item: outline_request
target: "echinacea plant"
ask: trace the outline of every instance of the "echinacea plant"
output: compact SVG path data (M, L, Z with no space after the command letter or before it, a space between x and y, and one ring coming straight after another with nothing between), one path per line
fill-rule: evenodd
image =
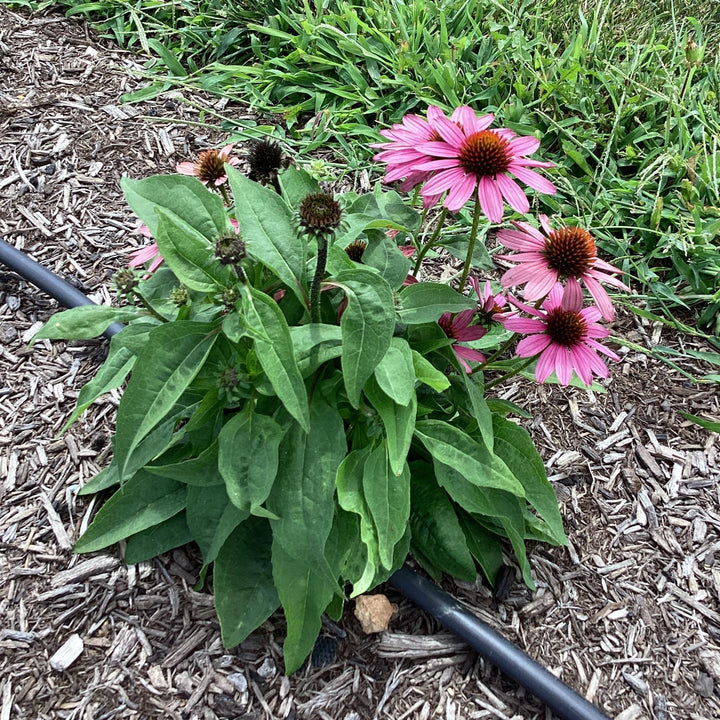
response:
M485 391L536 361L536 378L568 384L574 372L585 385L608 372L596 353L617 357L597 342L608 334L595 305L584 308L580 278L601 305L595 282L614 269L598 262L582 232L567 232L550 256L540 245L542 234L524 221L499 238L521 253L509 284L532 283L530 299L507 298L469 272L481 214L498 223L504 214L503 198L517 212L526 213L530 204L513 177L545 193L554 188L531 168L546 168L551 164L526 158L540 143L491 126L494 119L462 106L449 117L432 107L426 119L410 116L385 134L389 140L379 157L392 163L390 177L409 189L422 182L424 203L444 201L439 224L429 233L413 203L378 183L371 194L327 195L309 174L292 166L263 168L247 179L229 161L229 147L197 162L193 174L122 180L127 201L156 243L147 269L125 269L119 282L126 306L85 306L54 315L36 337L82 339L99 335L113 322L128 323L111 341L107 360L80 393L70 424L101 395L127 382L118 408L112 462L82 489L83 494L116 488L74 547L91 553L125 539L125 561L134 564L194 540L205 563L200 577L211 580L224 643L234 647L281 606L288 626L283 652L287 673L299 668L314 646L324 613L338 619L345 601L381 584L411 556L435 579L444 573L473 582L479 570L493 584L511 547L524 582L534 587L525 541L566 542L557 502L529 433L507 416L522 409ZM474 195L473 227L459 289L423 278L423 258L443 241L447 211L457 211ZM279 164L278 148L252 146L250 155ZM516 360L504 358L522 333ZM550 242L555 240L546 219L541 220ZM196 169L212 164L213 177ZM469 276L472 294L462 292Z

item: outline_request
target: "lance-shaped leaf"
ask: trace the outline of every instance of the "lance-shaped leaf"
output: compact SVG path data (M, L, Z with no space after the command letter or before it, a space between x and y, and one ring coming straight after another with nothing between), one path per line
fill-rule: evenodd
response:
M126 478L129 460L133 451L147 434L163 419L176 403L202 366L217 336L212 325L187 321L178 321L157 327L150 334L148 343L138 358L135 368L118 408L115 442L115 454L121 479Z
M371 513L377 533L379 554L382 564L388 569L392 568L394 548L405 534L410 513L410 473L406 462L400 475L391 471L385 448L381 446L371 452L365 463L363 475L363 491L366 503Z
M493 428L495 435L495 452L524 487L527 500L548 525L557 543L565 545L566 539L555 493L547 478L544 464L528 432L518 425L495 414L493 418Z
M289 327L296 359L300 370L303 377L307 377L325 362L340 356L342 351L342 332L339 326L317 323Z
M390 345L395 325L394 303L392 290L385 280L375 273L361 268L350 271L344 271L331 280L344 289L348 304L341 318L341 326L343 341L341 361L345 386L350 403L357 408L363 386L383 358Z
M460 294L445 284L428 282L421 282L406 287L399 293L400 307L398 314L401 321L407 324L419 324L437 321L444 312L456 313L476 306L475 300Z
M129 537L125 551L125 562L131 565L149 560L163 553L191 542L193 537L187 525L185 512L181 511L172 517L155 526L146 529Z
M425 446L432 456L434 463L440 463L462 472L470 482L479 487L489 487L507 491L519 497L525 497L525 490L503 462L486 448L457 427L438 420L424 420L416 423L415 434Z
M141 471L123 485L101 508L90 525L74 546L75 552L91 552L99 550L148 528L161 523L181 511L186 505L187 487L170 479L156 477Z
M216 193L209 190L197 178L180 175L159 175L139 180L124 178L120 182L128 203L133 211L148 227L152 236L157 237L158 227L158 216L155 212L159 209L172 214L184 221L209 240L230 230L228 216L221 197Z
M307 393L295 356L291 335L283 313L273 299L255 288L244 286L242 301L243 310L249 324L257 331L253 335L257 357L275 392L287 410L307 432L309 428L309 411Z
M453 506L445 493L436 483L431 468L421 463L414 463L411 468L411 496L412 508L410 521L412 530L412 552L418 554L420 559L427 558L432 566L428 570L437 569L464 580L471 582L476 578L475 565Z
M417 401L414 392L410 402L406 405L399 405L389 398L379 387L375 379L371 378L365 385L364 392L369 401L381 417L387 439L387 449L389 460L393 473L400 475L404 470L406 458L411 444L416 421Z
M245 510L240 510L231 503L223 485L216 485L211 487L189 486L187 500L187 523L195 541L201 549L204 564L207 565L214 561L227 539L237 526L248 518L249 512Z
M267 499L275 479L278 467L278 449L283 433L283 428L270 417L255 412L251 403L247 403L243 409L232 417L223 427L219 436L219 451L218 466L231 502L238 508L249 511L255 510Z
M271 558L272 535L267 521L259 518L249 518L232 532L221 548L215 561L213 578L215 605L221 628L223 643L226 647L233 647L242 642L276 610L280 603L273 581Z
M278 180L282 193L282 198L287 205L294 211L298 209L303 199L308 195L322 192L321 188L317 180L304 170L298 169L291 165L278 175Z
M374 371L375 377L381 389L398 404L404 406L408 405L415 396L415 373L412 350L405 339L398 337L393 337L386 353Z
M408 274L411 264L410 260L400 251L396 243L388 237L385 233L378 230L367 230L368 245L363 254L363 264L376 268L392 288L396 289L402 285Z
M122 323L141 317L143 312L137 308L120 308L102 305L88 304L69 309L52 315L47 322L32 338L32 343L42 339L87 339L99 336L114 322Z
M246 243L248 254L272 270L298 297L303 304L307 306L307 297L304 289L305 263L304 245L299 238L289 208L277 193L248 179L230 166L225 166L234 197L236 214L242 238Z
M482 373L474 373L470 375L463 373L464 381L470 403L470 410L476 421L485 446L492 452L494 444L493 423L493 415L488 406L484 396L484 385Z
M445 374L435 368L435 366L416 350L412 350L412 355L414 371L417 381L429 386L437 392L441 392L449 388L451 383Z
M158 224L156 238L158 248L165 261L181 283L193 290L208 293L230 287L238 280L231 266L221 264L215 255L212 241L174 214L157 208Z
M222 485L223 479L218 469L218 443L216 440L197 456L177 462L146 466L146 471L159 476L171 478L187 485L203 486Z

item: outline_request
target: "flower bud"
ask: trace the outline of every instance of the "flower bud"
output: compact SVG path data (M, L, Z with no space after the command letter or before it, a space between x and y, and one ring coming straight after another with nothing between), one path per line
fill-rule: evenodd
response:
M139 281L134 272L128 268L124 268L115 273L113 280L119 292L123 294L130 294L138 286Z

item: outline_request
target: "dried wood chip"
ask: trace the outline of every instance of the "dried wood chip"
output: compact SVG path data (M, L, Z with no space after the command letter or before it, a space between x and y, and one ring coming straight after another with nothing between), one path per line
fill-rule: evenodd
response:
M409 634L384 632L377 648L377 654L382 657L388 657L424 659L452 655L468 650L467 644L459 641L455 635L447 634L438 634L431 636L411 635Z
M79 563L73 567L58 573L51 578L51 585L54 587L59 587L82 581L88 578L107 573L117 568L120 564L120 559L106 555L100 555L89 559Z

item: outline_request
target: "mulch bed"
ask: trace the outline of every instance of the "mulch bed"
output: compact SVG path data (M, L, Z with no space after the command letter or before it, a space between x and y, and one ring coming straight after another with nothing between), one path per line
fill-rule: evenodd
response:
M192 548L180 549L149 563L126 567L118 552L76 557L70 550L98 504L76 493L107 461L118 393L103 397L65 436L57 437L80 389L106 354L105 342L27 342L57 306L14 274L0 267L0 720L102 720L112 718L319 718L336 720L509 718L533 720L550 717L544 708L389 588L384 591L399 608L386 634L364 636L350 606L339 626L328 624L314 661L290 679L282 675L283 616L276 614L236 650L223 649L210 595L193 591L200 563ZM517 583L500 603L483 584L443 583L476 613L617 720L709 720L720 716L720 487L719 438L682 419L678 409L718 419L720 404L715 384L698 384L648 354L626 351L601 393L518 382L502 388L502 396L520 403L534 415L529 423L559 497L570 543L567 548L534 547L531 557L539 591L532 594ZM99 39L81 23L55 15L28 17L0 10L0 235L99 301L112 295L110 276L127 262L127 251L144 243L119 190L119 179L172 171L176 163L227 140L200 124L202 110L251 119L251 111L199 93L174 91L139 105L121 105L120 96L142 85L132 74L138 59ZM615 334L649 347L659 343L679 349L709 349L702 343L623 313L614 327ZM55 652L74 643L82 649L68 668ZM699 360L681 366L696 378L714 370Z

